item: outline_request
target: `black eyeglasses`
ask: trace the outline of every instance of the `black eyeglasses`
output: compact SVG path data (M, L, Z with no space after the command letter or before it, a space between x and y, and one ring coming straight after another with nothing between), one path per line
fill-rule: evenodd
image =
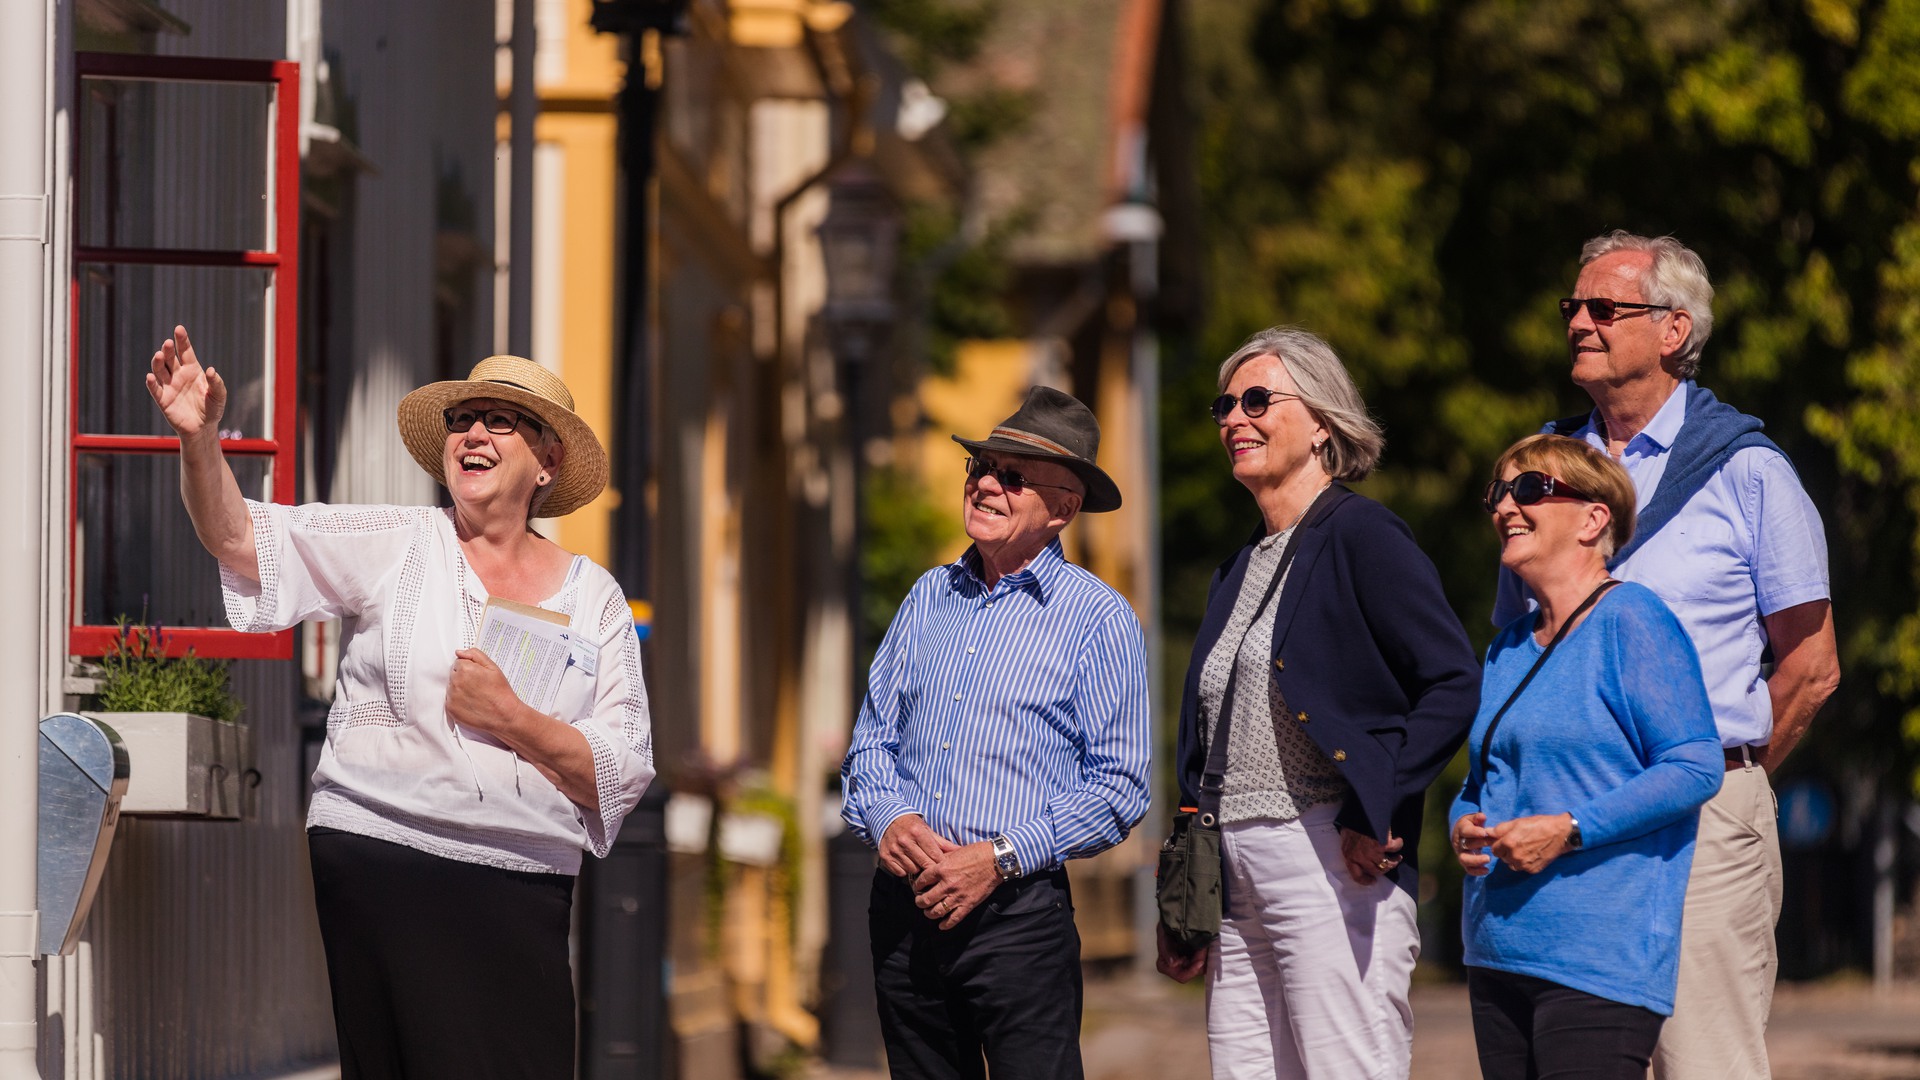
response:
M1026 487L1073 490L1066 485L1040 483L1029 481L1019 471L1009 468L992 466L978 457L969 456L965 463L966 474L969 480L976 482L988 474L992 474L1004 490L1011 494L1017 494Z
M1483 496L1483 506L1489 514L1495 513L1499 503L1510 493L1517 506L1532 506L1549 497L1562 497L1591 502L1601 501L1573 488L1560 479L1539 471L1527 471L1518 474L1511 480L1494 480L1487 487Z
M1300 394L1270 390L1264 387L1255 386L1247 388L1239 396L1223 393L1211 403L1211 413L1217 424L1224 425L1237 403L1245 416L1251 419L1263 416L1273 401L1289 398L1300 400Z
M1611 323L1622 309L1672 311L1672 306L1620 301L1605 297L1564 298L1559 301L1559 308L1563 319L1570 322L1584 305L1593 319L1596 323Z
M524 413L510 409L479 409L462 406L443 408L443 417L449 434L469 431L475 422L483 423L487 431L494 434L510 434L523 424L530 428L536 436L546 430L539 421Z

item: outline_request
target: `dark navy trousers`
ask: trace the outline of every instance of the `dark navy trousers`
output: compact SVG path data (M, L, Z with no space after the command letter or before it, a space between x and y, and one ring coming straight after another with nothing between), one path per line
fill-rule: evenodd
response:
M914 904L911 885L881 869L877 870L870 901L869 920L880 1020L892 1076L898 1080L1061 1080L1081 1080L1083 1073L1079 1044L1083 1000L1079 940L1066 872L1058 869L1004 884L954 929L943 931Z

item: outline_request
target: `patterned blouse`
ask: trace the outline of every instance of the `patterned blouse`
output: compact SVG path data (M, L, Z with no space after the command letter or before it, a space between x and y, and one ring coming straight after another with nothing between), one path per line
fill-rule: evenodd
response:
M432 507L275 505L250 502L260 580L257 585L221 568L227 618L236 630L268 633L311 619L341 618L343 631L336 688L307 823L373 837L453 860L522 871L576 874L584 848L604 857L622 822L654 775L650 718L630 609L612 575L583 557L576 557L563 587L539 606L569 616L576 641L592 642L591 662L571 666L563 676L554 714L581 732L593 754L599 811L584 811L514 751L486 734L451 723L444 710L455 651L473 645L488 594L462 553L449 510Z
M1202 714L1209 745L1230 691L1233 711L1220 812L1222 823L1262 819L1294 821L1311 807L1343 801L1348 786L1336 767L1296 724L1275 724L1274 718L1289 712L1270 671L1274 614L1286 583L1285 575L1262 606L1293 527L1261 539L1251 556L1229 620L1204 663L1199 684Z

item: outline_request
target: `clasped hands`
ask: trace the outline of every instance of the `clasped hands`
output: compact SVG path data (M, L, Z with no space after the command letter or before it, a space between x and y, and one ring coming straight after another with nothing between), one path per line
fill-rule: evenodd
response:
M937 921L941 930L953 929L1002 883L995 862L991 843L984 841L960 845L934 832L918 814L904 814L888 825L879 845L879 862L886 871L907 880L915 892L915 902L929 919Z
M1568 850L1574 820L1569 814L1533 815L1512 819L1491 828L1486 827L1484 813L1472 813L1457 819L1451 831L1451 846L1463 870L1471 876L1483 876L1491 872L1493 860L1497 859L1515 871L1530 874L1537 873Z

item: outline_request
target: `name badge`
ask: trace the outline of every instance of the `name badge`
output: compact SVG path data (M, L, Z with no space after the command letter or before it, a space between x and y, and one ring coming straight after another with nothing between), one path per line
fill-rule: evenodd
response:
M569 644L569 666L577 667L590 677L597 676L597 647L592 641L574 637Z

